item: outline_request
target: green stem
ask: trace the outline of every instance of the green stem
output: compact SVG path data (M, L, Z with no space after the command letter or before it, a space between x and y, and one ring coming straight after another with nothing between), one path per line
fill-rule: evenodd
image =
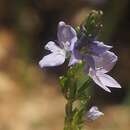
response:
M72 109L73 101L71 100L67 100L67 102L65 110L66 113L65 122L64 130L73 130L72 126L73 114L72 115L73 111L72 112L73 107Z
M77 109L77 110L73 108L73 105L74 101L70 100L68 100L66 106L66 115L65 119L64 130L81 130L82 129L81 122L78 121L81 121L80 117L83 117L83 113L82 110L78 109L80 110Z

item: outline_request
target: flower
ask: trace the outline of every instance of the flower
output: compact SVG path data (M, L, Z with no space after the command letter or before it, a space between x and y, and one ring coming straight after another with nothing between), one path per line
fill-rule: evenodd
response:
M96 41L95 39L90 39L88 38L84 35L82 35L80 39L79 38L75 45L72 53L73 59L70 60L72 65L76 63L80 60L84 61L85 63L84 69L87 74L92 78L94 82L106 91L111 92L109 88L107 87L120 88L122 88L121 87L117 81L110 76L106 74L108 72L113 68L116 63L117 59L118 59L116 55L113 52L109 51L112 47L112 46L105 45L103 42ZM75 61L77 62L72 62Z
M73 59L71 59L72 63L71 61L70 65L76 64L74 63L76 62L72 62L76 60L75 59L84 61L86 62L85 69L86 73L90 72L89 71L89 69L90 67L95 70L96 66L95 65L94 57L92 56L98 56L98 57L102 55L105 52L111 49L113 47L111 46L106 45L102 42L96 41L96 40L92 38L88 38L84 35L86 34L81 34L83 35L79 38L75 44L72 53L73 51L72 57L73 55Z
M99 108L95 106L92 106L87 113L87 118L90 120L95 120L101 116L105 114L101 112L97 109Z
M58 26L58 30L57 35L58 39L57 44L59 45L56 45L56 43L52 41L48 42L45 46L45 49L51 51L51 53L49 55L45 56L40 60L39 64L41 68L45 67L49 67L58 66L64 63L66 58L68 58L70 54L70 53L73 49L74 45L77 40L77 36L76 32L70 25L66 25L62 20L61 22L59 22Z

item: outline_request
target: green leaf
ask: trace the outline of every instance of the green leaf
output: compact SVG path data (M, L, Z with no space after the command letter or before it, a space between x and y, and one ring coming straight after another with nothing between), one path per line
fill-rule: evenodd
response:
M87 94L86 91L86 89L87 91L90 86L91 88L91 83L90 85L91 79L88 77L86 81L84 83L77 91L77 97L79 97Z

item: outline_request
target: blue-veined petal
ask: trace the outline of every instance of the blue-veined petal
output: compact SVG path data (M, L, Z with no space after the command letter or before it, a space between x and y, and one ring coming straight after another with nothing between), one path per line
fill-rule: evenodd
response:
M113 88L121 88L120 84L114 79L110 76L106 74L98 72L96 73L98 74L96 74L99 79L102 83L103 84L106 86Z
M96 84L106 91L108 92L112 92L111 91L102 81L103 80L99 78L101 77L97 75L96 71L95 71L91 69L90 68L89 75L93 80Z
M70 46L70 50L72 50L74 46L74 44L77 40L77 36L76 32L70 25L66 25L62 20L61 22L59 22L57 35L59 43L62 48L64 48L64 45L62 45L67 43L68 44L69 42L69 45L66 46Z
M42 60L40 60L39 64L41 68L45 67L49 67L58 66L64 63L65 59L65 53L64 52L60 52L58 53L52 53L48 55L43 57Z
M101 57L93 56L93 57L95 61L96 68L99 68L100 72L102 71L103 73L107 73L108 72L113 68L116 63L116 62L118 59L118 58L113 52L107 51L100 56Z
M96 41L91 41L93 42L89 44L89 49L91 53L96 55L99 56L105 52L111 49L112 47L113 46L106 45L102 42Z

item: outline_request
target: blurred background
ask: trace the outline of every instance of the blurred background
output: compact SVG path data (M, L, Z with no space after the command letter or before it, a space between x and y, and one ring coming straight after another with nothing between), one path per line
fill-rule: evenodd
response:
M119 59L111 74L121 85L123 89L112 89L112 93L108 93L97 86L93 87L94 95L90 104L97 105L106 115L94 122L86 123L86 129L91 130L123 130L121 129L130 130L130 80L130 4L130 0L125 0L121 1L117 0L10 0L0 0L0 130L62 130L64 120L63 118L65 101L60 92L60 88L58 82L58 76L63 74L64 72L65 65L58 67L42 69L39 68L38 63L41 58L49 52L44 50L44 46L48 41L56 39L57 25L60 20L62 20L69 24L76 26L82 23L86 16L94 9L98 10L99 9L103 10L104 14L103 19L103 31L102 31L99 39L107 43L114 46L113 51L118 55Z

